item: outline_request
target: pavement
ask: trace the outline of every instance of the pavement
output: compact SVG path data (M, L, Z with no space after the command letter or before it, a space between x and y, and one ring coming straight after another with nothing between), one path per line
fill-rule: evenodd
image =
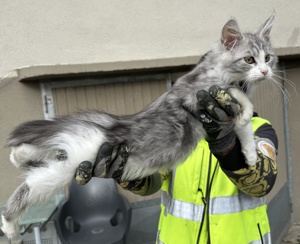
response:
M293 224L289 229L287 233L282 240L280 244L288 244L286 243L293 244L300 244L300 222Z

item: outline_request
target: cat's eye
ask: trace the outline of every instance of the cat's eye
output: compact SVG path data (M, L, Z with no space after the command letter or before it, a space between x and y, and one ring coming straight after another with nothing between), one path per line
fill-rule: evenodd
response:
M250 56L246 57L244 57L244 61L248 64L254 64L255 62L255 61L254 57Z
M268 53L265 57L265 62L269 62L270 60L270 55Z

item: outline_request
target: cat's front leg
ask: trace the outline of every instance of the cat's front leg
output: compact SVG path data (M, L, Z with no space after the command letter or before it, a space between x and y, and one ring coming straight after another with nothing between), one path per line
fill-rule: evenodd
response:
M240 104L241 106L241 112L236 116L235 121L235 127L234 129L241 144L242 149L242 153L243 153L246 159L247 164L251 166L255 165L257 160L256 145L255 143L253 129L252 131L251 119L253 115L253 106L252 104L246 95L246 94L241 91L237 89L233 88L234 89L229 89L229 91L233 97L235 97Z
M242 153L243 153L246 159L246 163L251 166L253 166L256 164L257 158L256 146L252 129L251 123L249 123L243 126L240 126L236 124L234 129L241 144L242 149Z

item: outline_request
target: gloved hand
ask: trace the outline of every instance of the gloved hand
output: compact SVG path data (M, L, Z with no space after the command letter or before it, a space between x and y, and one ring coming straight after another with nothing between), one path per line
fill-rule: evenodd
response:
M199 90L197 93L197 99L203 108L204 109L200 110L193 114L202 124L207 134L206 140L208 141L211 152L215 154L220 156L225 155L232 149L235 144L236 140L236 135L233 130L234 126L234 117L241 111L241 107L237 100L228 93L228 91L217 86L211 86L208 92L204 90Z
M161 188L162 182L168 175L164 174L156 173L147 177L139 179L128 181L121 181L121 177L123 173L123 170L128 158L129 154L129 150L126 144L122 144L114 147L107 143L105 143L100 146L96 160L94 166L91 162L87 161L82 162L76 170L75 179L77 183L83 185L89 182L92 177L113 178L123 189L127 190L139 195L144 196L150 195L155 193Z
M129 155L129 151L128 147L124 144L119 145L119 147L115 148L108 143L103 143L100 147L94 165L89 161L83 161L78 167L75 174L75 179L77 183L83 185L87 183L93 177L91 176L106 178L111 178L115 179L117 183L121 183L121 178L123 171L123 169L127 161Z

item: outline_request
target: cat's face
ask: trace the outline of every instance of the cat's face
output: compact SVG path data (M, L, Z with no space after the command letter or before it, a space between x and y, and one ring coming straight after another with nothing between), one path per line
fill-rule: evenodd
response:
M237 47L230 51L230 58L231 64L228 68L230 69L232 73L236 73L236 76L241 80L245 81L249 83L254 83L266 79L270 79L273 74L273 70L276 66L277 61L277 57L269 42L263 39L255 34L244 34L243 39Z
M278 60L276 55L271 45L269 36L274 18L274 14L254 33L241 33L237 24L236 20L231 20L226 23L222 31L222 44L225 51L223 56L223 60L228 73L229 73L233 80L227 82L240 82L244 89L250 88L259 83L259 81L271 79Z

